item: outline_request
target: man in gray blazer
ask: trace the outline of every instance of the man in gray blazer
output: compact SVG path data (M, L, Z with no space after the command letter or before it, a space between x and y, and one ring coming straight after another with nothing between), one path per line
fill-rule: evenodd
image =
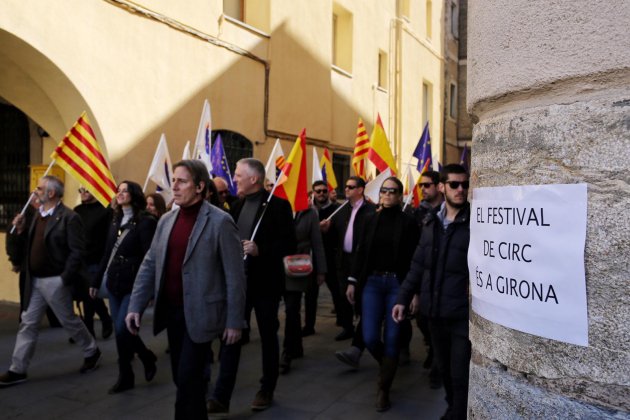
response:
M204 374L210 352L211 341L220 336L227 345L239 341L244 322L244 315L246 288L242 248L235 223L227 213L207 203L204 199L210 181L206 167L200 160L184 160L174 165L173 186L174 202L180 207L161 217L150 248L138 272L131 297L126 321L128 329L134 334L138 333L141 316L150 300L155 296L154 335L166 328L170 350L173 379L177 388L175 411L175 419L206 419L205 392L206 382Z

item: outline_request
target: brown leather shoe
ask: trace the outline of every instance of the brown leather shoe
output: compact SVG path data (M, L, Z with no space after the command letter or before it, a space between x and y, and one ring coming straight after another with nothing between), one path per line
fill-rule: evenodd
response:
M254 411L262 411L270 407L272 403L273 399L273 393L268 391L261 390L257 392L254 400L251 405L251 409Z

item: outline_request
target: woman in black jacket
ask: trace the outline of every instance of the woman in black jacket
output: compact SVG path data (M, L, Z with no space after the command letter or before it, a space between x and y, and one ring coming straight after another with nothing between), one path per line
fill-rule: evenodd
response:
M409 269L412 256L419 239L419 230L414 218L402 211L403 185L397 177L390 177L385 180L380 189L380 209L366 220L365 227L360 237L352 276L348 280L347 296L350 302L355 304L355 310L361 314L363 337L367 348L380 365L376 406L377 411L384 411L390 408L389 391L397 369L400 346L399 341L400 325L392 320L390 315L395 304L399 288Z
M142 189L136 182L124 181L118 187L118 192L115 200L117 205L108 235L105 253L101 262L99 271L90 290L90 295L95 296L103 280L109 292L110 307L114 324L118 354L119 372L118 380L109 391L110 395L134 388L134 375L131 364L134 354L137 353L144 366L146 380L151 382L156 372L156 356L145 345L139 335L132 335L125 326L125 318L136 274L151 243L158 222L153 216L145 212L146 202Z

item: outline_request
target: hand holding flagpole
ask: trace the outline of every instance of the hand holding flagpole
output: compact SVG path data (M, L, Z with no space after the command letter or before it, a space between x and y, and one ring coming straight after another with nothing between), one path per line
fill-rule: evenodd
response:
M29 196L29 197L26 203L20 212L19 215L23 215L30 204L32 200L35 195L35 191L33 191ZM55 160L53 159L46 170L42 177L47 176L55 162ZM13 225L10 231L10 234L13 234L17 226Z

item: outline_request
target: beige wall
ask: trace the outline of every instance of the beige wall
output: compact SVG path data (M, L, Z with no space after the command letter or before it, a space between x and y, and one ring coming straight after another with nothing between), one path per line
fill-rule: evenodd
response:
M246 15L247 26L223 15L223 0L174 2L166 0L140 1L23 0L4 3L0 19L0 96L23 111L51 135L40 160L47 162L50 149L60 140L82 111L87 110L101 145L110 160L115 180L130 179L143 182L160 134L165 132L172 159L179 159L186 141L194 141L203 101L207 98L211 103L213 128L236 131L254 142L254 156L266 162L276 137L281 137L285 153L289 152L299 131L306 126L310 144L348 154L353 148L358 118L362 117L369 132L379 112L399 165L406 163L422 132L422 82L428 80L433 86L431 132L435 154L438 158L442 134L443 85L442 28L442 1L432 1L433 38L425 39L425 2L410 2L409 19L397 20L397 0L339 0L335 3L352 14L353 24L351 74L332 69L332 1L261 0L256 3L261 15ZM378 50L388 55L388 90L378 88ZM0 264L0 291L9 290L8 267ZM76 197L68 196L65 201L71 206L76 205ZM77 184L69 180L68 190L76 190ZM312 153L308 150L309 172ZM7 292L9 300L17 296Z

